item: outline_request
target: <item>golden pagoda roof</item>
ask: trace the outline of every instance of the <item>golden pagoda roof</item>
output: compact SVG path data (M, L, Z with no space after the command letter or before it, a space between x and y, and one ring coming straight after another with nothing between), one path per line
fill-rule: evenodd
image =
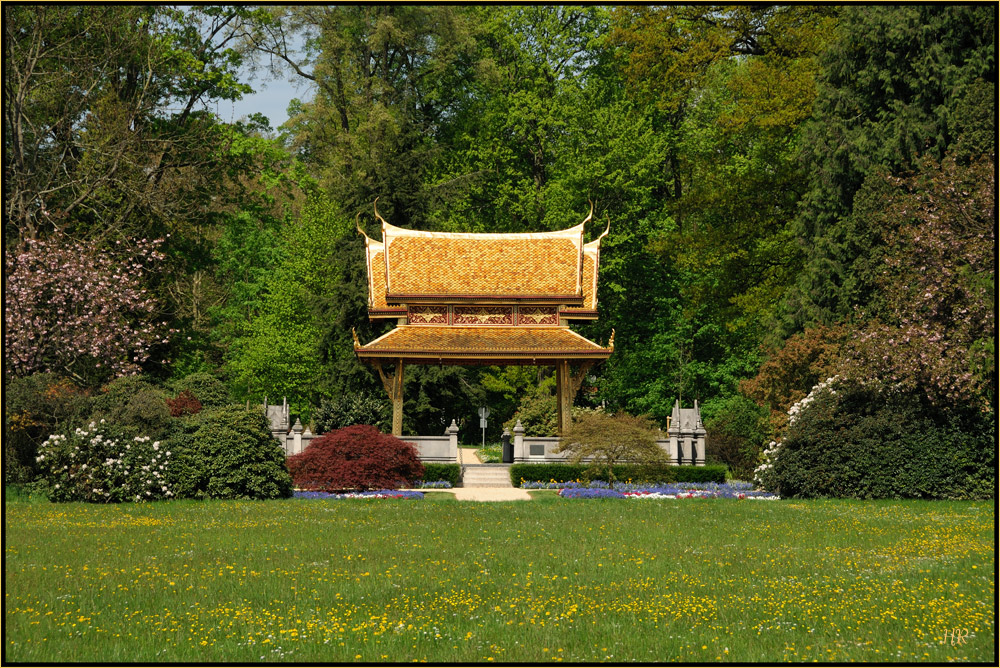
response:
M560 305L566 317L592 319L597 317L597 284L600 244L607 231L589 243L583 243L584 225L592 219L590 214L578 225L563 230L533 233L457 233L408 230L388 224L375 209L375 215L382 225L382 242L371 239L359 228L366 240L366 262L369 281L369 313L371 318L389 318L406 316L406 304L467 304L510 303Z
M613 344L606 348L593 342L565 327L465 327L401 325L362 347L356 339L354 351L362 359L382 358L446 364L530 364L568 359L582 359L603 360L611 355Z
M500 234L427 232L403 229L383 223L383 244L386 269L387 302L474 300L535 300L580 302L582 298L583 224L561 231L538 233Z

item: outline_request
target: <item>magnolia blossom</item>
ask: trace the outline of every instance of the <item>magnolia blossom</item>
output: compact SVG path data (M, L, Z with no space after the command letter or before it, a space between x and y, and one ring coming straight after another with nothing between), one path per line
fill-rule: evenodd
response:
M158 249L163 240L140 240L132 242L128 251L122 246L109 251L95 242L76 242L60 234L45 240L26 240L17 251L5 253L4 266L5 272L4 311L5 318L4 355L7 365L17 376L68 368L81 375L98 370L100 375L118 376L136 372L152 353L152 347L168 340L166 323L156 321L159 305L142 285L146 276L156 271L164 256Z

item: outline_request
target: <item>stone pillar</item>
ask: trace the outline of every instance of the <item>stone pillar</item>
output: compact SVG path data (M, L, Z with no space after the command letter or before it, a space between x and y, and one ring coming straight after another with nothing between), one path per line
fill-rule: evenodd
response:
M291 451L291 454L297 454L302 452L302 436L303 428L299 419L297 418L292 428L293 440Z
M679 459L678 464L691 464L691 441L683 436L678 439L679 450L678 451Z
M457 461L458 459L458 438L459 428L457 425L455 420L453 419L452 423L446 430L447 435L449 436L449 457Z
M525 430L519 419L513 430L514 441L513 446L513 453L515 462L523 461L527 459L526 454L524 451L524 436Z

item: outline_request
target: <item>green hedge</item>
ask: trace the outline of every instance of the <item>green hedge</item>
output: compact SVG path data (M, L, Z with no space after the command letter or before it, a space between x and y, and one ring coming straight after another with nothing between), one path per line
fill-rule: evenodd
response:
M630 480L638 482L712 482L725 483L727 468L719 465L701 466L682 465L657 468L652 475L650 469L637 465L616 465L613 470L616 479L622 481ZM552 480L562 482L592 479L588 473L589 465L585 464L553 463L521 463L511 465L510 474L512 485L519 487L522 480L548 482Z
M460 483L461 472L459 464L450 464L423 462L425 472L423 478L424 482L434 482L442 480L451 483L454 488Z
M964 406L938 407L927 405L919 395L877 390L877 386L856 386L841 384L835 393L820 393L791 426L774 462L774 477L779 495L789 498L827 497L867 499L973 499L994 497L996 483L995 423L992 415Z

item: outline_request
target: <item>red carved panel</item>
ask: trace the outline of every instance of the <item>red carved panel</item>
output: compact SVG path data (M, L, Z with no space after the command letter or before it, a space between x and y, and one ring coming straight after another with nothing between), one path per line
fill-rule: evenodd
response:
M453 324L460 325L514 325L513 307L507 306L455 306Z
M559 321L557 309L552 307L520 306L518 310L518 324L523 326L550 325L558 325Z
M408 318L407 323L415 325L448 325L448 306L419 305L411 305L408 310Z

